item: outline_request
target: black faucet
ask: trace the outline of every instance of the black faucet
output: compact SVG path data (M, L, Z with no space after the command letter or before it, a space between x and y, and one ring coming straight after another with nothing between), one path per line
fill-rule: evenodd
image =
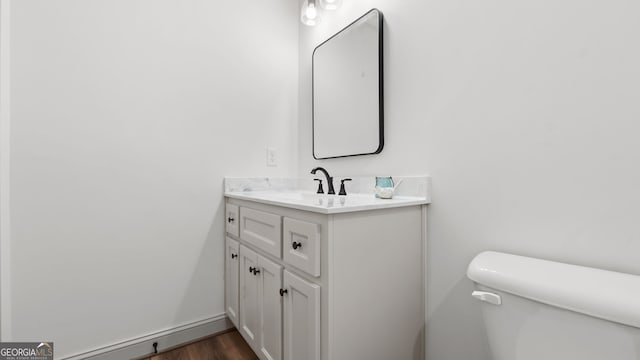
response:
M318 170L322 172L323 172L326 177L328 186L328 190L327 194L331 195L335 195L335 192L333 184L333 177L330 176L326 169L325 169L321 167L317 167L311 170L311 174L315 175Z

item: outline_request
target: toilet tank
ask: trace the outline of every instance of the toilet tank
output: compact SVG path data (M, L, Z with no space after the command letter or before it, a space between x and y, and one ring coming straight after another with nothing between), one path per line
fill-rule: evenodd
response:
M477 284L473 296L481 300L484 323L494 360L640 360L640 276L496 252L483 252L476 256L469 265L466 275Z

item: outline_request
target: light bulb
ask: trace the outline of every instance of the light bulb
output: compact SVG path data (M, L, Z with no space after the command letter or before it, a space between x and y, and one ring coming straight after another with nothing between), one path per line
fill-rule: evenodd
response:
M327 10L335 10L341 6L342 0L319 0L321 8Z
M317 11L314 4L309 4L309 5L306 9L305 13L308 19L313 20L317 17Z
M311 26L315 26L320 22L321 18L320 14L316 6L316 0L304 0L301 11L301 22L306 25Z

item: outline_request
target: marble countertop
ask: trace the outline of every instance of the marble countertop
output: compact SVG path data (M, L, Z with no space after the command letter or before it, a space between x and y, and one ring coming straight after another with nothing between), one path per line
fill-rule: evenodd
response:
M260 178L225 178L225 197L256 202L325 214L330 214L421 205L430 204L430 179L426 177L405 177L402 185L398 187L397 195L390 199L380 199L375 197L373 193L350 193L346 196L319 194L309 189L315 185L308 179L282 179ZM354 188L367 189L369 180L365 178L354 179ZM311 186L307 186L306 182L309 182ZM400 192L402 186L406 188Z

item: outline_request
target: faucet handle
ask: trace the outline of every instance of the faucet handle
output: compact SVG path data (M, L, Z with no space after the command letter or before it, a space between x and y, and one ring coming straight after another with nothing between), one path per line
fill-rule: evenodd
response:
M323 186L322 184L322 180L320 179L314 179L314 180L319 182L317 192L317 194L324 194Z
M338 196L339 195L347 196L345 195L347 195L344 182L347 181L352 181L352 179L350 178L346 178L341 180L341 184L339 192Z

